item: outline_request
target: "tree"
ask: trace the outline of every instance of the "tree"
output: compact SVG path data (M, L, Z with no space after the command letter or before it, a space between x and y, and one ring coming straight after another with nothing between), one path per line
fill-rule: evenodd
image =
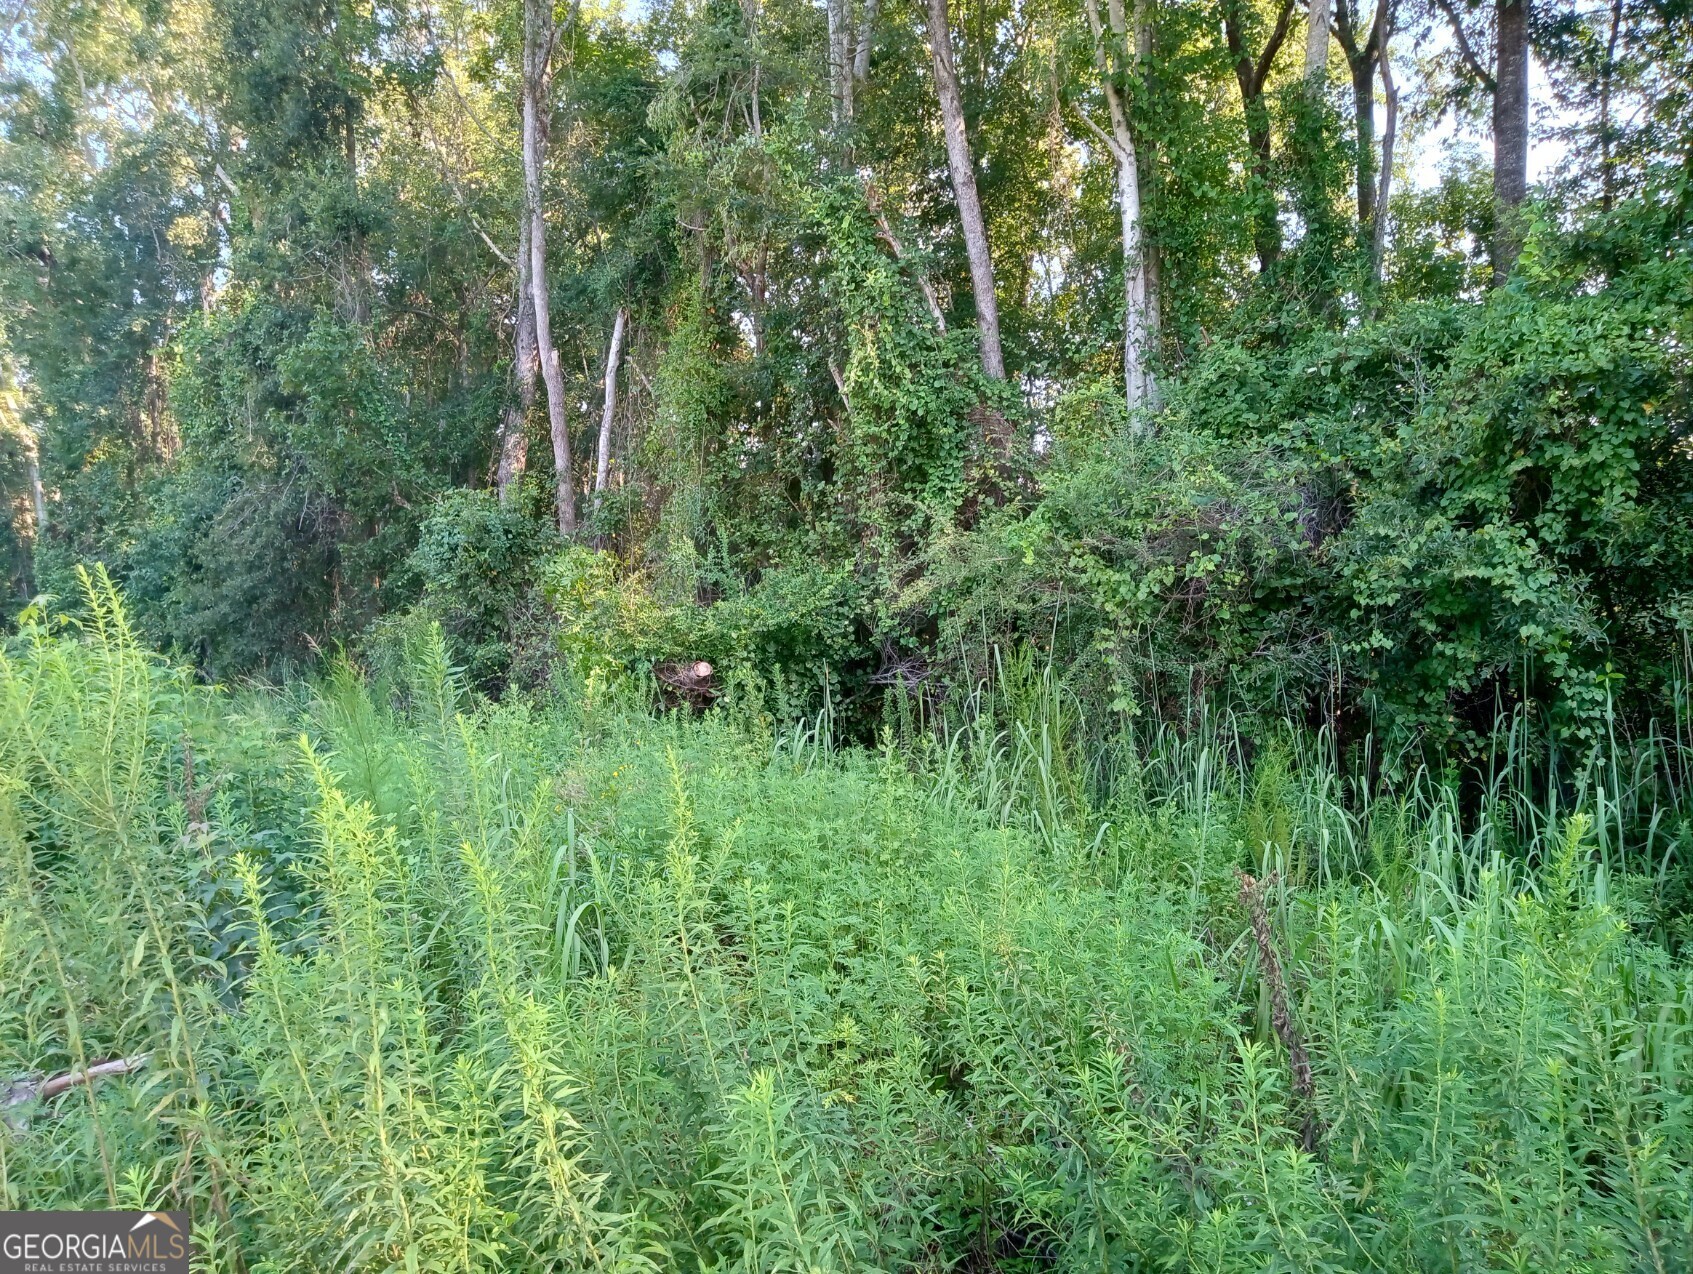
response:
M539 353L532 282L531 219L527 214L527 196L524 203L525 215L521 216L515 271L517 281L513 368L516 396L507 406L502 422L498 443L496 486L501 504L509 502L526 469L528 444L527 426L535 401Z
M1222 13L1225 37L1241 99L1249 152L1249 197L1252 207L1254 243L1261 272L1268 272L1280 257L1282 244L1278 210L1272 174L1272 130L1266 86L1277 56L1288 34L1294 0L1280 0L1272 28L1256 55L1248 45L1243 0L1223 0Z
M879 10L879 0L863 0L861 10L853 61L853 79L860 85L867 83L876 22Z
M1495 223L1490 248L1494 284L1499 285L1507 278L1521 245L1520 207L1526 197L1527 177L1529 94L1529 0L1495 0L1492 27L1493 59L1491 71L1483 64L1454 0L1435 0L1449 21L1462 69L1490 97L1494 150L1492 178Z
M1413 12L1445 24L1436 0L1328 0L1352 83L1328 85L1322 1L942 0L897 23L873 0L675 0L583 16L557 0L114 0L98 5L24 0L21 20L0 37L0 294L27 433L9 432L0 487L18 529L0 556L22 564L37 502L51 518L35 558L44 590L63 592L75 561L104 557L151 634L220 676L348 640L422 586L411 552L446 492L485 484L494 525L576 529L596 504L606 544L671 603L736 596L800 562L837 565L855 580L852 622L898 656L920 644L935 529L982 532L984 495L1035 493L1129 405L1174 445L1198 368L1211 368L1245 428L1261 416L1261 387L1228 379L1223 350L1284 348L1330 329L1394 324L1409 300L1461 311L1511 244L1483 253L1514 194L1495 0L1449 0L1467 42L1426 61L1464 66L1456 83L1407 77L1389 36ZM1579 249L1550 229L1547 252L1614 253L1634 219L1685 215L1677 173L1693 136L1693 42L1685 0L1621 0L1580 11L1523 9L1568 156L1546 181L1570 219L1612 208ZM1498 107L1500 171L1458 158L1436 189L1392 171L1401 95L1417 120L1456 105L1462 131L1483 137ZM1002 453L1014 409L1032 443L1014 476ZM1325 487L1309 495L1314 519L1345 498ZM544 417L553 459L534 460Z
M1149 255L1144 244L1139 160L1125 96L1118 84L1118 62L1128 59L1129 30L1122 0L1108 0L1109 38L1100 17L1097 0L1086 0L1086 12L1092 40L1093 56L1108 111L1111 132L1105 132L1082 111L1083 120L1109 152L1115 164L1121 223L1125 308L1123 350L1125 393L1130 412L1156 402L1150 315L1156 312L1158 302L1150 281ZM1145 18L1137 11L1135 38L1137 68L1143 61L1139 53Z
M1326 86L1330 34L1331 0L1310 0L1308 13L1306 46L1304 60L1303 87L1308 94L1320 98Z
M1375 85L1377 62L1383 57L1388 30L1392 21L1392 0L1377 0L1367 30L1360 30L1363 9L1359 0L1334 0L1334 30L1347 61L1352 87L1356 148L1355 170L1357 219L1360 235L1373 237L1377 202L1375 120Z
M617 378L628 314L627 307L619 306L616 312L605 368L603 407L598 440L594 489L594 510L599 511L601 495L608 484L611 434L617 403Z
M850 0L826 0L828 51L828 79L831 93L833 121L838 126L851 121L854 113L854 89L857 78L852 50L853 41Z
M1518 213L1527 191L1529 87L1528 0L1498 0L1496 11L1496 50L1493 99L1494 193L1499 222L1496 228L1493 265L1496 283L1502 282L1514 263L1522 242Z
M1380 66L1385 102L1385 113L1379 186L1374 203L1370 235L1370 281L1378 293L1382 281L1391 201L1394 150L1398 117L1399 95L1391 70L1390 44L1392 32L1390 27L1383 31L1380 48Z
M564 377L552 335L543 182L551 109L552 62L557 33L550 0L524 0L522 100L522 142L529 249L529 281L534 319L537 357L547 393L549 422L554 457L557 525L561 535L574 536L577 521L574 474L566 408Z
M950 178L966 248L977 319L981 366L985 374L996 381L1005 378L994 270L966 128L962 99L952 48L947 0L928 0L927 33L947 155Z

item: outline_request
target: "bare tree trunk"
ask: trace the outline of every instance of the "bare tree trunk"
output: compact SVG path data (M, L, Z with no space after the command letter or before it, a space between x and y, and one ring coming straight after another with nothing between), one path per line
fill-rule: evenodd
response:
M1310 0L1304 66L1304 80L1307 92L1321 95L1326 85L1326 78L1329 46L1330 0Z
M1389 48L1391 29L1383 29L1380 47L1380 66L1385 98L1385 112L1379 189L1376 195L1372 227L1371 274L1372 285L1378 289L1382 280L1388 227L1394 150L1398 109L1398 92L1392 76Z
M617 379L627 319L626 307L619 307L616 313L606 366L604 385L604 400L598 442L594 491L594 510L598 511L601 501L601 494L608 484L611 437L617 399Z
M761 98L762 94L762 68L761 47L760 0L742 0L742 10L747 32L748 45L752 63L751 106L751 126L755 138L762 138Z
M928 34L952 184L968 255L977 317L981 363L984 373L997 381L1005 378L993 266L969 148L958 78L952 52L946 0L928 0Z
M1096 0L1086 0L1086 11L1094 43L1094 58L1110 116L1111 134L1098 133L1115 160L1120 209L1125 299L1124 348L1124 374L1126 401L1131 411L1148 404L1156 392L1149 365L1148 314L1148 271L1141 230L1141 204L1139 166L1135 142L1123 96L1119 89ZM1111 49L1127 53L1126 21L1122 0L1108 0Z
M1144 315L1144 349L1154 360L1160 351L1161 327L1161 282L1160 253L1157 243L1148 243L1143 231L1140 244L1143 275ZM1134 0L1135 65L1144 85L1151 74L1153 46L1151 7L1153 0ZM1152 192L1156 196L1157 160L1156 144L1143 134L1135 134L1137 158L1143 162ZM1146 379L1148 404L1157 407L1159 399L1158 389L1149 367Z
M547 120L544 105L550 84L549 66L553 35L550 0L525 0L523 113L522 128L526 210L530 226L531 289L540 371L547 390L549 420L555 463L558 530L567 536L576 533L574 480L562 372L550 329L549 289L547 272L542 177L545 158Z
M1493 254L1494 285L1504 282L1521 247L1520 207L1526 196L1529 94L1528 21L1527 0L1498 0L1496 11L1496 53L1493 106L1495 232Z
M47 512L38 456L33 441L26 459L27 476L34 519L32 542L38 545L47 528Z
M38 564L41 546L47 527L47 510L40 468L38 440L33 430L26 426L21 437L30 502L33 519L27 542L27 558L20 578L23 599L27 601L38 586ZM0 1097L3 1097L4 1084L0 1084Z
M348 242L347 260L343 267L343 284L346 290L351 322L358 327L368 326L371 318L369 285L371 277L370 260L364 231L355 224ZM356 197L359 167L356 120L355 114L351 113L343 120L343 151L347 180Z
M1117 159L1118 188L1124 259L1125 309L1124 358L1126 400L1131 410L1147 404L1154 393L1147 336L1148 308L1146 259L1141 234L1141 211L1138 166L1131 150Z
M879 0L863 0L854 53L853 68L853 79L860 84L867 82L870 58L874 37L874 30L879 8Z
M1377 0L1373 19L1367 32L1357 26L1363 14L1352 6L1357 0L1335 0L1333 9L1334 27L1348 64L1352 86L1356 141L1355 174L1357 218L1360 238L1373 241L1377 201L1376 141L1375 128L1375 77L1377 60L1384 46L1393 18L1391 0Z
M850 122L853 116L853 61L850 47L851 39L850 0L826 0L828 36L828 80L831 92L833 121L838 126Z
M514 361L514 375L517 393L515 401L508 404L502 426L496 483L500 502L507 504L526 471L528 442L527 426L535 402L538 365L537 338L531 280L530 220L526 200L525 214L520 219L519 244L517 260L518 289Z

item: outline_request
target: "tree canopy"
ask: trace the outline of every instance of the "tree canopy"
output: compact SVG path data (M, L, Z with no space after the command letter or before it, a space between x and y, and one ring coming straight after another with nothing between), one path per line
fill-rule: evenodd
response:
M104 560L150 633L217 678L298 664L416 607L443 607L460 656L496 688L521 654L515 614L560 613L545 578L578 576L577 548L609 556L586 576L665 615L604 657L628 669L707 654L870 695L916 666L958 661L963 638L1059 641L1112 703L1145 705L1196 682L1264 675L1297 700L1337 684L1350 710L1438 726L1491 696L1544 702L1576 728L1601 685L1648 697L1679 640L1690 531L1685 367L1693 18L1683 0L1578 4L1257 0L911 3L678 0L634 10L513 0L149 0L95 4L24 1L4 39L0 121L10 603L73 592L76 563ZM763 615L760 638L712 607Z

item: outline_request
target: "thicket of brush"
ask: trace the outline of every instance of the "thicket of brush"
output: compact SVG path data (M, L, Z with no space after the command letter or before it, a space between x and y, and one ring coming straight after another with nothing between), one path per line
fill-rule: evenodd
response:
M826 717L784 730L749 708L656 718L632 698L568 688L490 706L463 694L438 636L425 636L386 680L343 671L308 689L230 694L205 689L137 645L110 587L94 582L80 624L26 620L0 657L0 1084L150 1052L136 1073L9 1106L0 1136L0 1204L26 1208L174 1205L192 1209L206 1270L403 1269L943 1270L966 1269L1652 1270L1693 1266L1693 1005L1684 745L1673 728L1608 747L1552 784L1513 771L1509 722L1491 783L1426 772L1395 792L1368 785L1306 735L1243 743L1222 722L1119 739L1109 754L1082 755L1076 707L1053 678L1016 662L948 716L876 751L836 749Z

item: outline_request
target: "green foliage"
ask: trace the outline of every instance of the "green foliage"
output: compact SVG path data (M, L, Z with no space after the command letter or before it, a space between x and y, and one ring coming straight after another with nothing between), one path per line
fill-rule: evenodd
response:
M765 681L798 682L797 691L804 699L820 689L854 650L853 586L843 571L804 566L768 571L757 584L703 607L666 606L643 577L622 573L613 557L576 546L540 563L541 590L554 617L559 652L575 675L615 683L631 673L646 673L657 663L677 660L710 662L731 680L738 674Z
M482 687L545 681L547 591L530 567L557 484L585 508L581 542L618 560L572 604L563 645L581 668L636 670L670 659L707 658L797 706L826 681L862 740L891 690L919 717L967 694L993 646L1052 645L1088 706L1177 713L1190 693L1218 687L1404 737L1481 739L1497 708L1530 703L1556 732L1591 743L1607 701L1638 725L1665 689L1686 572L1685 411L1689 99L1684 3L1536 14L1531 42L1557 111L1537 113L1536 141L1559 133L1569 154L1523 213L1529 242L1507 284L1485 258L1499 214L1476 123L1482 84L1451 47L1400 67L1399 166L1381 222L1371 213L1377 40L1352 30L1319 91L1298 65L1303 9L1256 0L1145 7L1098 49L1086 6L955 0L951 37L1011 376L1001 383L980 372L972 281L944 153L925 25L915 11L846 0L852 107L826 56L827 9L805 0L560 10L540 120L552 374L575 471L554 473L549 399L521 367L523 4L137 0L68 8L29 0L0 44L0 182L14 205L0 232L8 409L0 476L12 610L34 593L73 596L78 564L105 562L151 638L216 679L302 667L424 601L411 626L444 623L456 662ZM1119 389L1125 323L1124 228L1108 96L1133 137L1159 405L1129 415ZM1459 120L1437 184L1412 157L1437 117ZM509 518L442 494L495 487L504 466ZM1393 5L1394 65L1427 19ZM564 562L550 588L573 597L599 569ZM614 387L601 492L597 407ZM1485 51L1484 4L1452 8ZM608 388L609 334L621 313L626 336ZM24 442L39 454L41 519Z
M556 7L548 99L523 102L525 4L330 0L25 0L0 38L0 495L8 516L0 686L0 1207L185 1206L209 1270L1490 1270L1675 1271L1693 1267L1693 665L1689 6L1642 0L1534 16L1533 53L1567 157L1522 210L1523 250L1503 279L1483 256L1502 213L1479 148L1457 144L1433 188L1410 157L1435 117L1473 121L1484 83L1450 49L1404 58L1421 16L1389 3L1403 145L1378 278L1369 201L1375 68L1319 91L1296 71L1300 5L1128 5L1136 30L1096 35L1088 6L953 0L951 38L1011 377L987 378L921 13L862 0ZM1111 95L1133 141L1159 403L1124 402L1125 247ZM539 177L553 351L539 402L527 368L524 133L549 138ZM136 1069L42 1099L38 1081L115 1057ZM551 530L555 486L586 507L578 539ZM847 77L824 45L843 16L863 65ZM309 665L315 678L233 691L216 683ZM551 429L562 418L576 468L555 473Z
M109 583L94 579L77 621L31 616L0 658L0 840L8 859L0 917L0 1066L18 1077L151 1050L141 1072L9 1108L0 1141L0 1189L11 1207L182 1205L193 1212L207 1268L839 1270L942 1269L1677 1269L1693 1259L1689 1040L1693 1040L1693 966L1629 922L1617 899L1661 879L1675 851L1617 842L1608 814L1627 794L1602 782L1575 808L1535 807L1509 786L1482 813L1460 817L1456 788L1425 776L1399 793L1338 770L1297 733L1250 772L1223 730L1122 739L1111 793L1078 778L1074 707L1053 673L1012 659L963 716L897 751L834 751L824 727L749 736L726 714L658 719L609 699L465 699L437 631L398 669L407 707L390 709L348 671L288 698L208 690L139 647ZM1271 967L1236 894L1239 870L1260 874ZM1290 1030L1312 1058L1309 1086L1288 1063ZM1285 1024L1268 1010L1273 981L1291 1004Z
M1579 240L1546 231L1530 240L1518 279L1479 306L1456 303L1395 308L1374 322L1290 342L1221 346L1191 366L1153 438L1126 438L1084 393L1068 399L1044 497L1033 510L1002 518L991 535L942 543L926 604L950 613L955 643L1010 628L1096 667L1095 683L1117 709L1175 711L1196 687L1230 686L1251 703L1330 701L1332 711L1365 711L1388 736L1481 739L1502 704L1535 703L1558 734L1596 744L1612 707L1641 721L1658 714L1681 655L1684 582L1693 563L1693 491L1683 453L1691 412L1678 364L1693 303L1693 259L1679 230L1668 238L1634 214L1597 223Z
M515 508L500 505L490 492L459 491L446 494L422 525L408 567L422 589L418 609L425 621L438 622L453 647L455 659L477 685L499 684L510 671L534 595L539 563L556 538L549 527Z

